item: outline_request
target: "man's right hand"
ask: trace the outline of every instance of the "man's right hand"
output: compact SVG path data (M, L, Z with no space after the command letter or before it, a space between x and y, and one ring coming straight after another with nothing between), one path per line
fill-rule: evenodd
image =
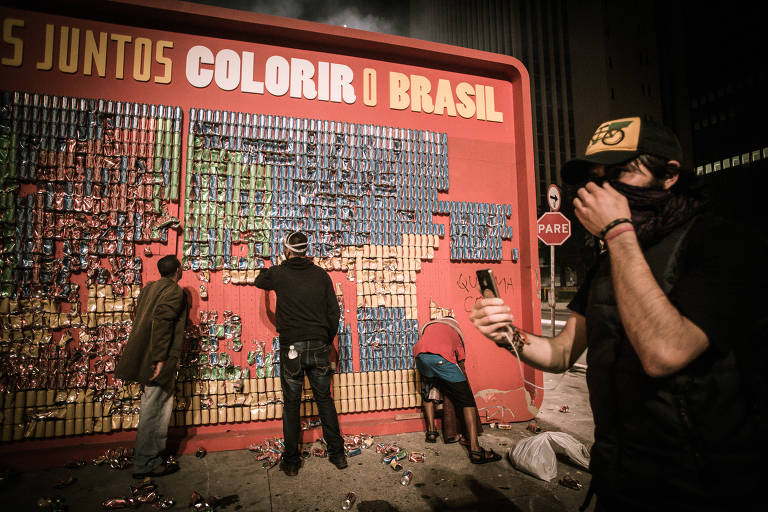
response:
M153 381L159 376L163 369L164 365L164 361L158 361L160 362L156 362L153 366L154 368L153 373L149 380Z
M509 340L508 342L509 328L514 324L514 316L510 313L510 309L501 298L486 298L478 300L473 306L470 318L475 327L484 335L501 347L505 348L509 348Z

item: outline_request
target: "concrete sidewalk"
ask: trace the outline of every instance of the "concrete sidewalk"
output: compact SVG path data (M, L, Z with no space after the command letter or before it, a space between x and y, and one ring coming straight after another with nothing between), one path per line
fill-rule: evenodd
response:
M458 444L426 444L422 432L375 437L374 446L349 459L349 467L339 472L327 459L312 457L306 460L297 477L288 477L275 467L266 471L248 450L208 453L205 457L183 456L179 458L181 472L156 479L159 493L176 501L175 510L187 510L193 490L206 497L214 495L224 499L217 511L338 511L345 494L354 490L358 497L352 511L437 511L512 510L541 512L575 510L583 502L590 479L589 473L575 466L562 462L558 462L558 477L551 482L545 482L516 470L506 458L507 453L519 440L534 435L526 429L528 422L515 423L509 431L485 427L480 439L482 445L504 455L504 460L484 465L474 465L469 462L465 449ZM38 510L36 502L40 497L61 496L71 512L103 510L100 505L106 498L130 495L131 469L119 470L90 465L79 469L58 468L10 475L0 483L0 499L5 510ZM544 374L544 388L544 401L535 422L544 430L569 432L589 448L593 440L593 427L583 370L576 368L562 375ZM425 452L424 463L402 462L404 469L411 469L415 476L409 486L399 484L402 471L396 472L382 462L375 450L375 443L393 441L408 451ZM583 484L581 490L573 490L557 483L566 474ZM70 475L77 480L71 485L60 490L53 486ZM151 505L143 504L138 510L155 510ZM562 405L568 405L569 413L558 412Z

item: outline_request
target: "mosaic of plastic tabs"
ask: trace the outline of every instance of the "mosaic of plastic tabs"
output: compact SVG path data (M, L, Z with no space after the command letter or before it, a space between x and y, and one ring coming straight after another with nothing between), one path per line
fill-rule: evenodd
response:
M0 379L3 441L109 431L118 428L134 428L138 419L139 386L124 387L112 377L115 362L130 331L130 313L142 284L142 260L135 256L135 243L167 242L168 204L178 198L181 148L181 108L20 92L3 92L0 107L0 202L2 218L0 305Z

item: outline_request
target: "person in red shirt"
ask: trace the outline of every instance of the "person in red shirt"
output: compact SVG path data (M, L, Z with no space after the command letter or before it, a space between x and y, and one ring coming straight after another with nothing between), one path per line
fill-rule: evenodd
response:
M435 443L439 432L435 428L435 404L429 393L435 388L452 400L456 407L462 410L470 449L470 461L476 465L500 460L501 456L492 451L481 448L478 439L476 402L466 377L460 366L465 358L463 335L457 321L449 316L430 321L422 327L420 339L414 347L415 362L421 376L424 412L427 425L426 442Z

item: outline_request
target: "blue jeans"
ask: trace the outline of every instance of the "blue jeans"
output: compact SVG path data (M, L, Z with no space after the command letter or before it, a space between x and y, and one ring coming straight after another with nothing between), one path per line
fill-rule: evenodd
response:
M163 462L169 423L172 411L174 395L173 388L168 389L155 385L146 385L142 394L139 424L135 444L134 465L136 473L143 473L151 471Z
M283 431L285 447L284 459L287 464L300 464L300 455L298 446L300 434L300 405L305 371L308 378L314 399L317 404L323 431L323 437L327 444L329 457L338 457L344 454L343 440L341 436L337 413L330 391L330 383L332 372L329 361L330 345L323 341L313 340L291 343L299 356L293 359L288 358L289 347L280 346L281 379L284 405L283 412Z

